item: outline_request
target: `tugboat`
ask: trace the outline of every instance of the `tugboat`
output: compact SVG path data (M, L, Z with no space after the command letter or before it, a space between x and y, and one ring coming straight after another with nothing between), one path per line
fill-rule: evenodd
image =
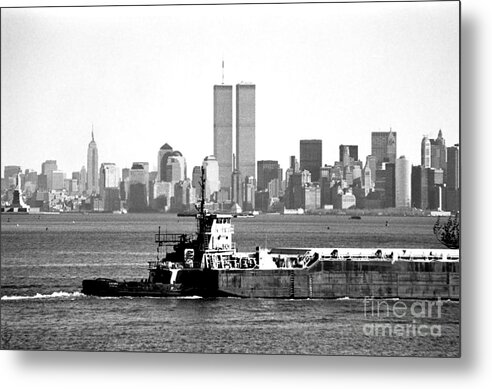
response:
M84 280L82 291L85 295L108 296L153 296L162 297L185 296L220 297L228 296L274 298L363 298L369 296L376 298L438 298L459 299L460 281L460 269L459 250L447 249L389 249L375 248L371 249L331 248L295 248L257 249L252 253L238 252L232 238L234 229L231 223L232 214L211 214L205 208L205 176L202 168L201 199L196 213L197 229L196 234L174 234L162 233L160 227L155 237L157 248L157 259L149 262L149 276L146 280L127 282L104 278ZM171 246L172 252L166 252Z
M204 170L202 167L201 192L200 204L195 215L197 222L197 234L184 234L162 233L160 226L155 237L155 242L157 246L157 259L148 262L149 277L144 280L127 282L106 278L100 278L82 281L82 292L87 295L106 296L156 296L160 297L197 295L202 296L214 296L220 294L217 289L217 274L211 269L230 267L233 262L233 266L254 267L250 259L246 266L243 259L232 259L236 252L235 245L232 241L233 227L231 223L232 214L210 214L205 208L205 185ZM170 247L174 250L167 252Z

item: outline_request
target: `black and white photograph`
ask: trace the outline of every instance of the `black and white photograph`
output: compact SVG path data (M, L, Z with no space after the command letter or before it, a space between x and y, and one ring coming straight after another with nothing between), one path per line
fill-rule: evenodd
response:
M109 6L4 7L1 13L1 350L43 351L392 357L460 358L462 351L461 314L461 255L460 52L461 3L457 1L416 2L113 5Z

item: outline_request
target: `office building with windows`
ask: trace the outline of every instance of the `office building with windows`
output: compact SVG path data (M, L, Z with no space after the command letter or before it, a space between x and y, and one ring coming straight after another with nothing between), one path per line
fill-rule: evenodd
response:
M98 157L98 152L97 145L94 139L94 134L92 130L92 139L88 146L87 157L87 194L90 195L95 194L99 194L99 190Z
M384 162L395 163L396 159L397 147L397 133L391 130L388 132L371 132L371 155L376 157L376 165L379 170Z
M398 208L411 208L411 162L402 156L396 160L395 169L395 206Z
M236 85L236 167L240 172L242 177L251 177L256 179L255 132L256 131L255 106L255 94L256 88L254 84L245 83Z
M316 139L312 139L310 140L300 140L300 170L308 170L311 174L311 182L319 182L320 174L320 169L322 166L322 140Z
M219 171L219 177L221 188L230 191L231 185L232 170L233 138L233 90L232 85L214 85L213 101L214 111L213 121L214 125L214 155L218 163Z
M278 161L268 160L257 161L257 191L268 189L269 182L275 179L282 180L282 170L279 165Z

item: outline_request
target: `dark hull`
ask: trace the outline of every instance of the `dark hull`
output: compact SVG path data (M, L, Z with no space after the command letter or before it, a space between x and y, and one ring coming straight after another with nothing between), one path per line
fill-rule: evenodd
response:
M308 269L245 270L233 269L185 269L178 271L174 285L159 283L135 282L129 283L103 279L83 281L83 293L88 295L107 296L153 296L157 297L190 296L216 297L231 296L249 298L324 298L328 299L348 297L353 298L373 297L378 298L434 299L438 298L451 299L460 299L460 262L424 262L398 261L393 264L386 261L352 261L319 261Z
M456 262L398 262L394 263L381 261L324 261L319 262L309 269L253 270L249 271L233 270L218 270L218 290L224 295L243 297L284 298L361 298L368 297L381 298L430 299L442 298L447 299L460 299L460 264Z
M158 297L181 296L182 292L180 286L172 286L168 284L156 283L148 283L139 281L133 282L120 282L108 279L94 279L92 280L84 280L83 283L82 293L88 295L92 295L104 297L118 297L129 296L133 297L140 296Z

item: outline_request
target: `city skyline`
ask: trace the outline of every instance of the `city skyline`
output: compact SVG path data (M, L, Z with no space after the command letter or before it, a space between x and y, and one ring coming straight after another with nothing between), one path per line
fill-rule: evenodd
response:
M184 7L124 7L73 9L8 9L2 11L2 175L5 165L18 165L39 171L42 161L56 159L59 169L69 174L84 167L92 122L101 162L114 162L119 168L129 168L134 161L149 161L151 170L156 170L155 156L161 144L169 143L187 158L188 166L200 166L205 157L213 154L213 103L212 86L221 83L223 57L226 84L235 85L246 79L256 85L256 160L277 160L285 170L290 155L298 155L300 139L322 139L323 164L331 164L338 159L339 144L359 145L359 160L371 153L371 132L392 130L398 133L397 159L403 154L413 164L419 164L422 135L434 138L441 129L449 147L459 141L459 90L458 3L445 3L332 4Z
M99 188L99 173L100 169L107 165L114 165L119 169L119 178L124 179L123 169L129 169L135 163L140 164L145 163L149 172L156 172L156 181L167 181L171 178L166 177L165 173L161 177L161 172L166 166L168 160L177 156L183 160L184 164L182 176L187 179L191 179L194 175L186 173L187 160L187 156L174 149L167 143L158 150L158 161L161 161L161 164L151 165L149 161L142 162L132 161L123 166L108 161L102 162L95 167L97 171L97 180L95 185L88 191L92 192L92 188ZM49 171L54 170L60 172L67 173L65 178L69 178L74 174L80 174L86 172L88 181L87 165L84 164L81 169L72 172L61 169L58 169L58 164L57 160L47 159L40 163L41 169L31 169L19 164L17 165L8 163L2 164L2 178L4 178L5 172L14 168L20 167L19 173L24 174L25 170L33 171L39 174L47 174L46 166L50 166ZM285 170L289 167L292 162L292 156L299 162L301 153L297 152L284 159L288 162L282 163L283 160L263 159L259 159L255 160L255 174L258 162L273 162L278 163L280 169ZM419 150L420 160L416 161L409 160L404 153L397 158L404 157L409 161L411 166L420 166L430 168L430 166L424 165L422 161L423 143L425 140L435 141L435 139L430 139L427 135L423 135L420 143L416 146ZM97 158L97 141L96 143L93 136L87 147L87 162L91 159ZM314 142L318 144L318 148L322 149L323 145L322 140L306 139L298 139L298 148L306 147L306 142L310 145ZM339 154L338 158L327 162L323 160L319 168L330 166L334 166L339 163L343 165L345 157ZM344 145L340 144L339 149L345 148L347 153L350 147L353 150L358 149L358 145ZM209 154L203 158L200 164L190 167L193 168L202 166L204 161L212 157L217 157L213 154ZM446 149L459 147L459 144L447 144L443 147ZM299 166L300 170L308 170L317 169L313 164L313 168ZM445 139L440 130L436 139ZM360 158L354 162L366 163L366 158L362 159ZM376 158L372 153L367 153L366 157ZM372 134L382 134L382 132L370 133ZM438 168L443 167L432 166ZM319 154L319 151L314 154ZM314 175L322 173L319 172Z

